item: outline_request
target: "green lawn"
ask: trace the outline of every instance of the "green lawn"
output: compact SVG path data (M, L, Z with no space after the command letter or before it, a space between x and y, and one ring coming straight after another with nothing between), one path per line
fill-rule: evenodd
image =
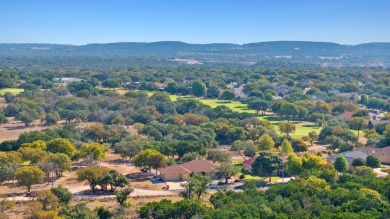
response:
M242 171L243 164L242 162L238 162L234 164L234 165L240 168L240 172L237 175L237 176L244 175L246 180L256 180L258 181L263 180L268 183L269 179L269 177L267 176L262 176L252 173L244 171ZM273 184L277 182L280 178L279 176L271 176L271 184Z
M16 88L3 88L5 89L0 89L0 95L3 95L8 92L14 95L16 95L24 91L24 89Z
M194 98L199 100L203 103L212 107L213 108L223 105L228 107L233 110L238 112L257 113L253 110L248 109L246 104L243 104L237 101L227 101L215 99L207 99L190 96L169 95L172 101L176 101L179 98ZM297 139L307 135L310 131L315 131L319 134L322 128L314 126L314 123L310 122L291 121L296 125L296 132L290 136ZM281 120L277 117L273 115L264 115L258 114L258 118L262 120L270 121L272 125L274 125L276 131L278 131L278 125L282 122L287 122L287 120ZM121 94L128 92L127 90L116 90ZM146 91L150 97L154 92Z

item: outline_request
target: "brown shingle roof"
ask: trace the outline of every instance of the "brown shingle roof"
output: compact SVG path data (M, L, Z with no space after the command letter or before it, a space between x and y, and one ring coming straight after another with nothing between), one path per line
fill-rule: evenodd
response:
M377 124L390 123L390 120L370 120L369 122L374 126L379 125Z
M215 172L216 166L215 164L209 161L205 160L192 160L194 161L187 162L180 165L182 167L190 171L195 173L198 172L207 172L205 173Z
M377 156L390 156L390 146L386 146L388 147L380 148L364 147L358 149L365 153L368 154L373 154Z
M179 165L173 165L175 166L171 166L160 169L160 174L164 174L179 173L190 173L190 171L184 168Z
M352 111L348 111L343 113L342 113L338 115L337 116L337 117L346 119L347 120L351 119L353 114L355 113Z
M160 173L162 174L177 173L198 173L203 172L208 173L215 172L216 166L215 164L206 160L195 160L181 164L179 164L172 166L160 169Z

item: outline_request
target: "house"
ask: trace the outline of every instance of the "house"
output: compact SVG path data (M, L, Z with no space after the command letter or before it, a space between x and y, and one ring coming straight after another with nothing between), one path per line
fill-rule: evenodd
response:
M290 89L289 86L285 85L282 85L278 87L277 86L276 91L279 96L282 96L288 93L289 93Z
M355 112L353 111L346 111L348 112L344 112L336 116L339 118L342 118L346 120L347 121L349 121L352 117Z
M155 84L159 90L164 90L165 86L165 85L166 84L162 83L155 82Z
M64 77L66 78L53 78L52 81L54 83L67 83L78 82L82 81L82 79L74 78L68 78Z
M211 175L216 171L216 165L213 163L209 161L205 160L194 160L188 162L171 166L160 169L160 175L163 180L167 181L171 181L184 180L192 176L193 174L198 173L204 174Z
M353 159L357 158L361 158L365 160L368 155L360 150L356 150L352 151L346 151L339 154L345 155L344 156L347 160L350 165L352 164ZM332 154L328 159L329 162L333 163L335 159L338 154Z
M367 128L372 129L374 129L377 125L382 124L390 124L390 120L370 120L367 125Z
M252 165L254 162L256 158L254 157L249 159L248 159L244 161L243 162L243 166L246 170L251 171L252 169Z
M388 147L380 148L364 147L357 149L367 154L371 154L376 156L380 159L383 164L390 164L390 146L386 146Z

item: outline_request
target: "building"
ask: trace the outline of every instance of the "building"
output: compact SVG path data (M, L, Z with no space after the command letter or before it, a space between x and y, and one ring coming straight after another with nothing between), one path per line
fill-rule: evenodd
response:
M367 125L367 128L372 129L374 129L377 125L384 124L390 124L390 120L370 120Z
M243 166L246 170L251 171L252 171L252 165L254 162L256 158L254 157L249 159L248 159L244 161L243 162Z
M346 151L339 154L345 155L344 156L347 160L350 165L352 164L353 159L357 158L361 158L365 160L368 155L360 150L356 150L352 151ZM333 163L337 155L340 155L338 154L332 154L328 159L329 162Z
M380 148L364 147L357 149L367 154L375 155L376 156L380 159L383 164L390 164L390 146L386 146L388 147Z
M194 161L187 162L185 163L167 167L160 169L160 174L161 178L165 181L173 181L184 180L192 176L193 174L198 173L204 174L211 175L216 171L216 165L213 163L209 161L205 160L192 160Z
M64 77L66 78L53 78L52 81L54 83L67 83L78 82L82 81L82 79L74 78L68 78Z
M344 112L336 116L339 118L342 118L346 120L347 121L349 121L352 117L355 112L351 111L346 111L348 112Z

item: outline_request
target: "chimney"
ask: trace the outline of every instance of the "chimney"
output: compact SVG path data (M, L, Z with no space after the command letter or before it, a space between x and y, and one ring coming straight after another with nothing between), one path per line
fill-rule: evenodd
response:
M196 156L195 160L199 160L198 156Z

